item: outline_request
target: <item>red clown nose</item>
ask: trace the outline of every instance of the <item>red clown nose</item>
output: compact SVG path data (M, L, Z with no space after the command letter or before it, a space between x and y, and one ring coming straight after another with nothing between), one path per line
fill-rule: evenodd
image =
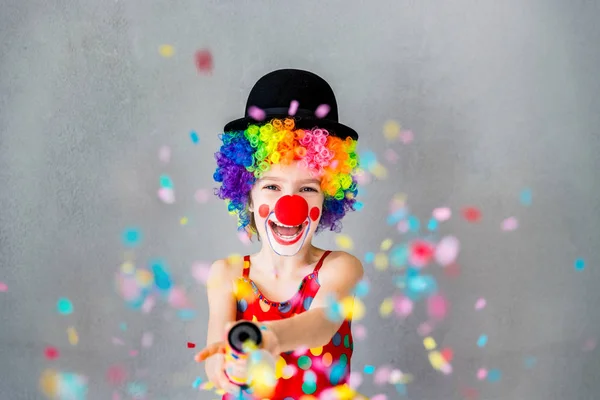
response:
M291 196L289 195L285 195L279 199L275 205L274 213L279 222L285 225L294 226L302 224L306 219L308 215L308 204L303 197L296 195Z

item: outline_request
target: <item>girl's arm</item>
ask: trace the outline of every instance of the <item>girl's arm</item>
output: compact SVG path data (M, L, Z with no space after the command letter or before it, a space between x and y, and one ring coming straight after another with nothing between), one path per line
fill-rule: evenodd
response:
M341 252L330 256L319 272L319 281L321 286L308 311L293 317L264 324L272 331L276 338L279 351L284 352L293 351L301 347L315 348L327 344L340 327L343 321L333 322L327 318L327 299L332 294L338 301L352 294L355 287L361 280L364 274L362 263L355 257L347 253Z

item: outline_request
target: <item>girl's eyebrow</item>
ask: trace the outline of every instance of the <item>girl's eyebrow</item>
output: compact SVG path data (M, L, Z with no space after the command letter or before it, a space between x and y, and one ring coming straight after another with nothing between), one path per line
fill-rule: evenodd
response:
M257 182L268 181L276 181L281 182L286 181L286 179L278 177L274 177L264 176L260 178L259 178ZM312 178L308 178L308 179L299 180L298 182L306 184L307 183L321 184L320 180Z

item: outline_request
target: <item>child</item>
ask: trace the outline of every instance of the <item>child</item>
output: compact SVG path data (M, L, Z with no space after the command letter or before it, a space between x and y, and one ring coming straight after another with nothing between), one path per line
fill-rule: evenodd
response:
M323 79L307 71L288 69L270 72L256 83L248 98L246 117L227 124L221 137L223 144L216 154L217 166L214 179L222 184L216 194L228 202L229 212L237 214L240 228L256 235L263 245L258 253L244 257L243 262L217 261L211 267L208 289L209 315L207 347L198 354L197 360L204 361L208 377L217 387L231 393L241 390L227 379L223 355L227 331L234 321L246 320L261 324L263 330L263 348L272 353L277 361L279 378L272 399L284 400L316 398L326 390L347 384L353 345L349 318L328 318L327 309L331 296L338 300L352 295L353 290L363 277L362 263L350 254L339 251L325 251L312 245L314 233L327 229L339 232L341 220L347 211L353 210L357 190L354 175L358 163L355 149L358 136L354 130L339 123L334 92ZM244 370L244 361L227 367ZM226 394L223 399L237 398Z

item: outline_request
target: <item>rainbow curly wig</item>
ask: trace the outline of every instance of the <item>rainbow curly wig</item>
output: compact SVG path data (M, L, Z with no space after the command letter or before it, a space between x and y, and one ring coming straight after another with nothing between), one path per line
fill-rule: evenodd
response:
M350 138L342 139L332 135L325 129L315 128L308 130L295 128L294 118L273 119L269 122L258 125L250 125L245 131L234 131L222 133L220 137L222 144L219 151L215 153L217 168L213 176L215 181L222 184L214 192L221 199L226 200L230 214L238 216L238 229L247 231L251 234L257 233L255 227L249 226L251 217L247 208L251 189L264 172L268 171L271 165L280 163L284 165L297 161L302 165L309 168L312 174L321 178L321 187L325 196L321 219L317 228L317 232L327 229L338 232L341 228L341 220L348 211L353 211L356 202L357 186L355 176L358 166L358 157L356 153L356 141Z

